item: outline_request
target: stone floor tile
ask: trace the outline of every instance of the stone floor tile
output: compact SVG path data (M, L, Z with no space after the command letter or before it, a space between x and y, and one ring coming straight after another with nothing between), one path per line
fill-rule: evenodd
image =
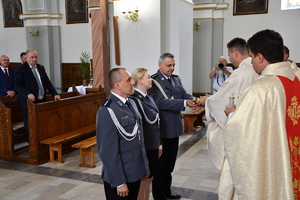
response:
M1 194L1 200L18 200L19 198L20 197L9 195L4 195L2 196Z
M173 182L184 183L189 177L190 176L186 176L173 174L172 179Z
M178 169L174 174L176 175L189 176L191 176L194 172L196 170L191 169L182 168Z
M215 188L214 189L218 187L219 181L207 179L203 179L200 184L199 186L211 188Z
M63 158L65 162L61 164L55 163L46 163L38 166L4 161L0 161L0 200L8 199L15 200L68 200L105 200L105 194L102 179L101 181L102 163L98 155L96 147L94 150L96 168L87 168L79 167L79 149L65 155ZM220 171L214 167L209 157L207 149L207 143L205 135L206 128L199 128L197 134L183 134L179 139L179 149L176 164L173 172L172 191L174 193L182 195L181 200L217 200L218 183ZM150 200L153 200L151 193Z

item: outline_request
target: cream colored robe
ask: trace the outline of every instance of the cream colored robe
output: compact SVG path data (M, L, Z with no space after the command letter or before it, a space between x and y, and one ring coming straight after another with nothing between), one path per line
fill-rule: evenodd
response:
M208 151L211 159L214 165L221 171L225 156L224 155L223 130L227 122L227 117L224 112L226 106L229 102L229 97L234 96L236 101L239 95L248 87L249 87L254 80L258 77L257 73L255 72L251 63L251 58L249 57L241 62L239 66L230 76L223 84L217 92L206 100L206 105L205 109L207 121L208 121L207 132Z
M294 61L292 61L291 66L291 67L298 78L300 79L300 69Z
M241 97L235 111L225 127L224 137L225 151L226 159L221 174L221 178L219 188L219 199L260 200L287 200L294 199L293 192L292 176L285 123L286 104L285 91L282 84L277 75L286 77L294 81L295 75L288 62L282 62L269 65L265 68L261 75L245 92Z

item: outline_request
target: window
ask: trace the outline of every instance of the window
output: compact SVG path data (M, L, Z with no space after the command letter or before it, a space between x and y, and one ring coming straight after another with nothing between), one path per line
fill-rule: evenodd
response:
M281 0L281 10L297 9L300 9L300 0Z

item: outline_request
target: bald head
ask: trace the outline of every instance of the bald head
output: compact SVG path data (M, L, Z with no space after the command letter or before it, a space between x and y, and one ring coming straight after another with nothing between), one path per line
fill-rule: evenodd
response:
M9 65L9 57L5 55L1 55L0 58L0 64L3 68L7 68Z

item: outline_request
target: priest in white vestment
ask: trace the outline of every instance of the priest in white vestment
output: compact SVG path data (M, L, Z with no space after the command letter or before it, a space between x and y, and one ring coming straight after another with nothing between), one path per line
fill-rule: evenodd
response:
M300 147L298 140L300 134L299 130L300 124L299 112L292 112L295 110L299 111L300 92L299 81L288 62L283 62L283 40L279 33L272 30L263 30L253 35L247 42L254 69L260 76L245 92L239 99L234 112L228 121L224 131L225 161L222 169L219 190L219 199L260 200L282 200L299 199L300 184L298 184L299 180L299 155L297 152Z
M291 67L294 72L299 79L300 77L300 69L294 61L291 62Z
M245 47L246 41L241 38L233 38L227 45L228 51L228 55L231 62L237 69L233 71L231 75L223 84L217 92L213 95L207 98L205 104L205 109L207 121L208 122L207 131L208 152L213 163L220 171L222 168L225 156L224 153L224 149L223 134L224 128L227 122L227 117L224 111L225 107L229 102L229 97L235 97L235 101L239 96L246 88L250 86L253 81L258 77L258 74L255 72L251 63L251 59L248 54L248 52Z
M293 60L289 59L289 48L286 46L284 46L284 56L283 61L286 61L291 64L291 67L295 73L298 78L300 78L300 70L298 66L297 65Z

